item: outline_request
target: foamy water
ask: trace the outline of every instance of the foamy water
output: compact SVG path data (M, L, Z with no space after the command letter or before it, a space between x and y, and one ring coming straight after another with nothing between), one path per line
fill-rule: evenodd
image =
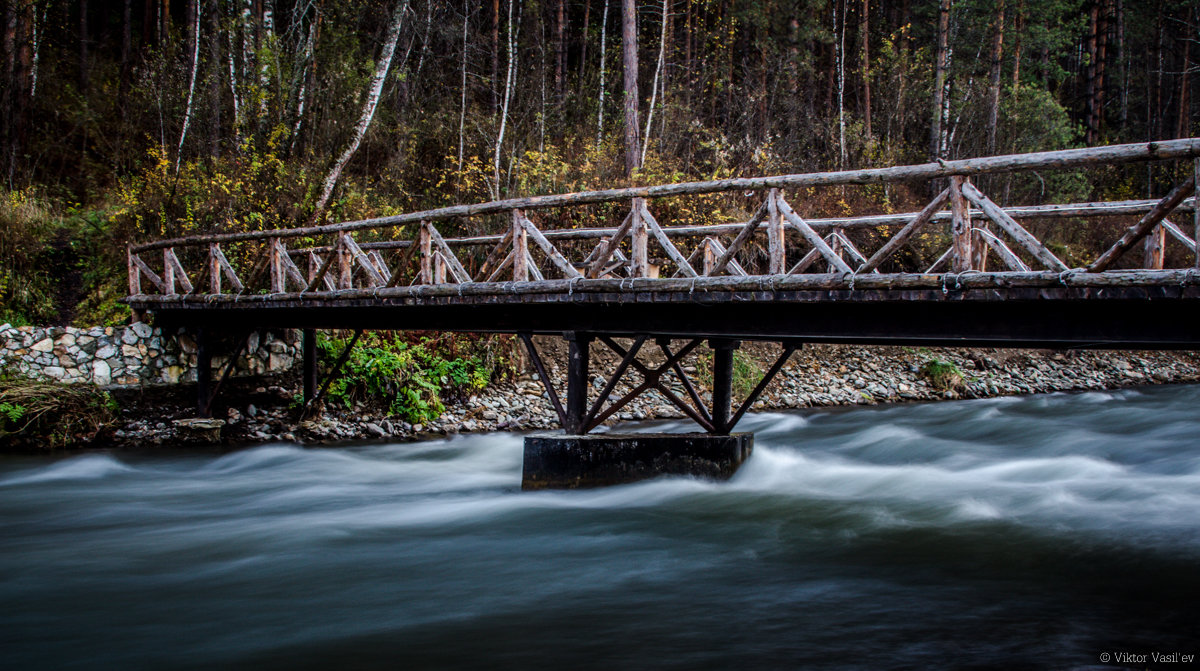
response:
M1200 386L749 416L738 429L756 431L755 454L729 483L670 478L590 491L521 493L521 437L505 433L423 443L327 449L269 445L230 453L169 451L90 454L61 459L17 457L0 460L0 668L527 668L912 668L917 667L1092 668L1102 652L1164 650L1200 653L1200 628L1194 614L1200 590ZM684 430L686 424L657 424L641 430Z

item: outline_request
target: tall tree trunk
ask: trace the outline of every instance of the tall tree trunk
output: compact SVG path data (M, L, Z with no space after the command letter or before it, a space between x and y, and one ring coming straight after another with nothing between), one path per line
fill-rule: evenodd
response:
M997 0L991 54L988 112L988 119L986 129L986 148L988 154L994 154L996 150L996 139L1000 101L1000 86L1005 18L1005 0Z
M622 0L622 34L624 102L625 173L628 178L640 167L639 129L638 112L639 105L638 86L637 17L635 0Z
M624 87L625 91L625 176L631 176L637 168L642 167L642 153L638 147L637 128L637 2L633 0L622 0L620 7L620 27L623 33L620 37L625 73Z
M1190 136L1190 81L1191 77L1190 66L1190 51L1191 43L1195 38L1194 25L1194 9L1185 9L1187 14L1186 21L1186 28L1183 41L1183 49L1180 73L1180 87L1177 126L1175 137L1182 138Z
M200 35L200 13L199 0L189 0L189 14L192 18L191 33L188 43L192 48L191 62L188 92L177 151L175 166L175 173L179 173L184 145L191 122L197 74L199 69Z
M1119 120L1121 134L1125 133L1128 121L1128 79L1129 67L1125 43L1125 33L1124 0L1117 0L1116 7L1116 20L1117 24L1116 31L1116 56L1119 69L1120 103Z
M662 21L660 33L660 46L652 89L652 96L648 110L643 143L638 164L643 165L648 148L651 128L658 95L658 87L664 66L668 10L668 0L662 0Z
M130 84L132 57L132 0L124 0L122 18L122 36L120 58L120 78L118 94L122 108L124 105L124 99L128 92Z
M221 96L220 92L221 72L220 31L220 0L209 0L209 93L209 134L209 155L215 158L219 156L220 150L221 124Z
M581 33L579 63L577 81L582 84L587 62L587 53L590 24L590 14L591 2L587 0L584 4L584 12L583 23Z
M864 128L867 138L873 137L872 128L871 97L869 44L869 0L862 0L861 10L862 14L860 22L860 59L862 72Z
M603 140L604 112L606 92L606 67L607 29L609 6L609 0L605 0L602 16L602 23L600 43L600 67L597 122L596 145L600 146Z
M491 96L493 113L498 112L500 104L498 87L499 83L499 36L500 14L500 0L492 0L491 46Z
M837 93L839 169L845 169L847 163L846 130L844 97L845 85L845 66L844 59L845 24L846 4L847 0L837 0L833 3L834 17L835 55L837 74Z
M499 198L501 193L500 184L500 159L507 126L507 120L515 83L516 49L516 43L514 31L515 27L513 19L513 6L519 0L510 0L508 7L507 50L508 55L505 86L498 133L494 153L492 194L494 198Z
M1108 25L1112 7L1112 0L1102 0L1097 26L1097 41L1095 71L1095 83L1091 108L1093 112L1092 126L1095 140L1100 143L1104 126L1105 92L1107 61Z
M1087 65L1085 71L1085 144L1090 145L1095 143L1097 138L1096 127L1096 111L1094 107L1095 103L1097 60L1097 35L1100 9L1099 4L1100 0L1092 0L1089 12L1088 32L1086 39L1086 47Z
M554 84L556 105L562 105L565 94L566 47L566 21L565 0L557 0L556 6L555 39L555 55L556 59Z
M311 216L313 221L318 219L326 207L343 169L356 152L372 121L400 34L404 18L408 8L409 0L400 0L390 20L386 39L372 77L363 105L359 120L354 129L350 144L337 159L322 183L322 189Z
M88 23L88 0L80 0L79 5L79 81L80 91L86 93L90 86L89 66L90 62L88 44L89 40Z
M1015 38L1013 56L1012 87L1015 91L1020 86L1021 61L1023 52L1023 34L1025 18L1024 16L1025 0L1019 0L1014 18L1013 33Z
M936 66L930 140L930 159L935 159L941 157L941 142L944 89L946 81L946 70L950 6L951 0L940 0L937 30L937 41L935 58Z
M463 7L462 58L460 115L457 170L461 173L463 168L465 145L465 119L467 96L468 39L470 11L471 4L469 0L464 0Z

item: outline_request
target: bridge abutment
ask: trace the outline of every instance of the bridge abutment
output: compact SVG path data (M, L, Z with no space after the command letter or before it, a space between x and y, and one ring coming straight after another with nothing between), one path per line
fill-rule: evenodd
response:
M745 432L720 435L701 433L607 433L576 435L538 434L525 437L522 486L525 490L586 488L622 484L667 475L689 476L718 480L729 479L753 450L753 433Z
M681 363L705 341L700 338L659 336L651 342L659 348L656 356L639 358L650 337L645 334L627 336L628 346L605 334L582 332L563 333L567 346L565 406L559 402L559 395L530 333L520 334L558 415L565 434L538 434L525 438L523 487L529 489L592 487L630 482L660 475L682 475L721 479L730 477L750 454L754 442L752 433L731 433L735 425L756 400L799 344L784 342L782 355L741 403L735 407L734 390L735 354L741 341L729 338L711 338L707 343L711 350L711 373L706 394L698 390ZM691 433L590 433L634 400L653 391L677 408L704 430ZM600 342L621 360L591 400L591 343ZM622 382L628 391L618 397L615 392ZM680 349L673 349L673 339L686 342ZM674 385L665 381L666 376L675 376Z

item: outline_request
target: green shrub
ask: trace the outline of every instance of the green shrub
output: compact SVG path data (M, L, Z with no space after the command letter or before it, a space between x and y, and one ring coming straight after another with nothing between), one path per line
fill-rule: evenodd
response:
M75 446L89 442L116 420L117 405L108 394L89 385L72 385L15 378L0 379L0 447L32 447L40 449L50 449Z
M925 361L920 370L921 375L925 377L936 390L957 390L963 387L965 383L965 376L962 372L954 363L936 359Z
M732 391L734 399L746 398L762 378L763 371L757 362L748 354L740 350L733 350ZM713 356L711 352L706 352L699 357L697 364L697 377L704 386L711 390L713 382Z
M466 347L478 351L458 352L460 343L452 342L448 348L444 339L421 338L416 342L407 342L398 337L368 335L354 348L337 378L332 381L327 392L328 398L351 408L356 402L380 406L390 414L414 423L426 423L444 413L446 400L467 395L487 386L499 361L479 350L486 350L486 340ZM318 342L322 357L329 363L335 362L349 341L343 338L323 337Z

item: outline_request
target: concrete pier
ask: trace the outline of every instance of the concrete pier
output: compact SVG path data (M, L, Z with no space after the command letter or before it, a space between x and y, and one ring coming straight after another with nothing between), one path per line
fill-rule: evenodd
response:
M715 479L726 479L732 476L753 449L753 433L744 432L727 435L712 435L704 433L644 433L622 434L611 433L576 435L536 434L525 437L522 488L526 490L588 488L626 483L664 475L684 475Z

